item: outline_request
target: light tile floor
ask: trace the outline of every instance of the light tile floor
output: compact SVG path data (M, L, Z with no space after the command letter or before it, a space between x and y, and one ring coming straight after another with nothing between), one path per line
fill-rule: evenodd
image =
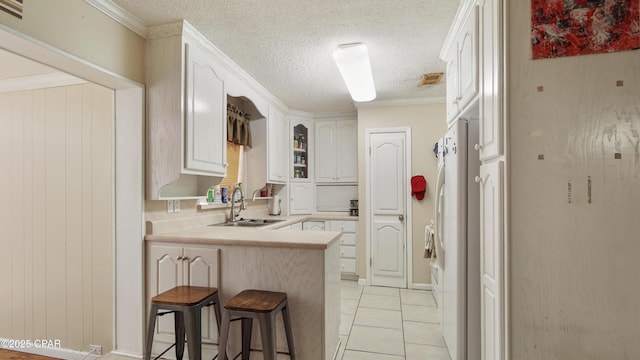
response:
M341 281L341 318L340 335L341 343L337 360L450 360L441 332L436 304L431 293L427 291L389 288L384 287L360 286L354 281Z
M430 291L411 290L381 287L360 286L354 281L341 281L341 324L339 332L341 343L336 360L450 360L441 332L435 300ZM110 354L101 357L100 360L131 360L131 358ZM289 359L284 355L281 359Z

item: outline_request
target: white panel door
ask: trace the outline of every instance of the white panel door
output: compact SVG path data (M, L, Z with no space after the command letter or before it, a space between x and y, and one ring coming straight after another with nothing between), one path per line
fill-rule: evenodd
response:
M315 185L308 183L291 183L290 186L291 191L290 198L290 205L289 209L291 214L311 214L314 210L315 207L314 202L314 193Z
M371 258L371 285L377 285L406 288L406 257L405 240L406 228L404 220L406 208L406 166L405 162L406 156L406 133L370 133L370 168L369 181L371 192L369 209L371 216L370 234Z
M398 220L391 219L389 220L379 220L374 222L371 234L372 252L372 285L403 287L407 283L403 280L405 276L404 234L403 224Z
M504 187L503 178L503 161L499 161L480 166L480 174L481 228L480 232L481 236L481 322L482 326L481 337L482 360L500 360L504 358L502 351L505 337L504 330L504 285L500 279L504 279L503 256L503 216L502 212Z
M202 171L220 176L226 176L226 144L225 137L219 134L226 134L226 96L223 82L217 75L207 54L196 46L185 44L185 51L186 74L185 87L186 103L185 126L186 139L185 144L185 169L196 171Z
M336 121L336 178L336 182L357 182L358 178L357 139L357 121L349 120L343 120L341 121Z

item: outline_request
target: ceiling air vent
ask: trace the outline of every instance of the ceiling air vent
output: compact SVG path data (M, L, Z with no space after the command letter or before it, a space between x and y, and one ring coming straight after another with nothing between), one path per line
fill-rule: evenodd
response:
M445 73L429 73L423 75L421 80L419 84L421 87L429 85L434 85L438 84L441 80L444 74Z
M23 9L23 0L0 0L0 10L4 11L20 19L22 19Z

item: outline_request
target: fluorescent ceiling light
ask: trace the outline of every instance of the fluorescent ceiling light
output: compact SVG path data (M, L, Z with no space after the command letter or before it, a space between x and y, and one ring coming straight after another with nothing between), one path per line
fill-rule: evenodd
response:
M338 50L334 51L333 56L336 63L350 93L353 100L357 102L366 102L376 99L376 94L368 52L366 45L359 43L340 45Z

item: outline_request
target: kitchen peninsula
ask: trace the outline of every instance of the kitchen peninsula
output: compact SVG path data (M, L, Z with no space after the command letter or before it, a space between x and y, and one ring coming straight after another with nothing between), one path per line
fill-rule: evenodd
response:
M255 289L285 292L288 294L296 354L299 359L320 360L332 359L339 344L340 302L340 232L330 231L280 231L276 229L291 224L296 219L289 219L276 224L255 228L197 225L180 230L159 233L148 231L146 237L146 301L157 294L178 285L213 286L219 289L222 303L242 290ZM203 358L215 354L215 348L210 345L218 340L213 312L206 309L203 313ZM158 353L173 342L173 318L169 316L159 321L154 338L154 353ZM239 324L233 322L229 346L231 356L239 352L240 339ZM287 350L281 318L277 317L277 336L278 352ZM254 325L252 348L261 349L259 327Z

